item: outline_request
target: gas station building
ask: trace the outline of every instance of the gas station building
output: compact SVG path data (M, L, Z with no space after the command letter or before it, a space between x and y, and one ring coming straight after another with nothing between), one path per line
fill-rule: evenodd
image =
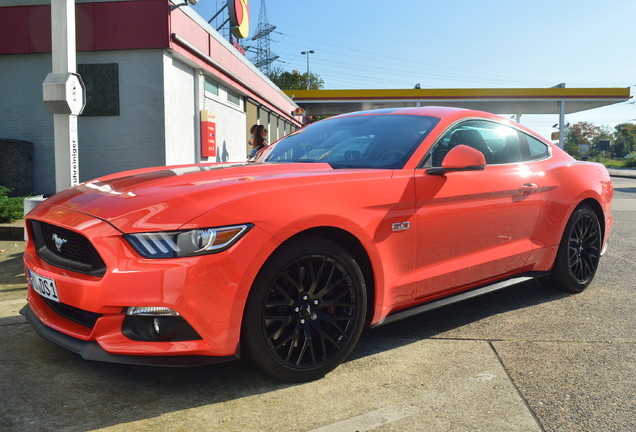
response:
M291 115L298 106L231 44L189 7L177 7L165 0L76 0L77 69L87 89L87 104L78 120L79 164L80 182L115 172L144 167L206 162L246 161L249 126L259 123L268 127L270 143L301 126L300 119ZM43 102L43 82L51 70L51 0L3 0L0 7L0 138L33 142L34 192L48 195L55 192L55 172L53 119Z

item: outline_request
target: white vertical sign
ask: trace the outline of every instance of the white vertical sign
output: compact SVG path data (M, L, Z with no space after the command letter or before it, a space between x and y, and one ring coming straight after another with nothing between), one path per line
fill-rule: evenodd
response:
M52 56L52 73L48 74L43 84L43 99L45 104L54 117L55 165L55 179L57 192L79 184L79 159L77 117L83 109L85 104L85 96L84 87L80 77L76 73L75 16L75 0L51 0Z

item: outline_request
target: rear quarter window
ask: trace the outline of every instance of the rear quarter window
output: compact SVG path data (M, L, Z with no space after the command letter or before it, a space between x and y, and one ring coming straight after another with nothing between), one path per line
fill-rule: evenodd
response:
M526 136L527 140L529 155L529 160L537 160L545 158L549 156L549 148L546 144L539 140L535 138L530 136Z

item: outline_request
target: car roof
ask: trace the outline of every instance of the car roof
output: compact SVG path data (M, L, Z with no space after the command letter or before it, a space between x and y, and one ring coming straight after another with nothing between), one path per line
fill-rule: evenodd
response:
M340 118L352 116L371 115L418 115L436 117L442 120L442 124L447 125L455 121L466 118L478 118L500 122L507 124L523 131L539 139L547 144L552 145L550 141L542 137L532 130L510 119L505 118L499 115L483 111L466 109L453 107L433 106L423 106L421 107L395 108L390 108L352 112L331 117L329 118Z

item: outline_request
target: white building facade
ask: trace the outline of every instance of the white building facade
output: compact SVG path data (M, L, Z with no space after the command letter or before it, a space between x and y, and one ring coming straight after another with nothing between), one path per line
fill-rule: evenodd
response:
M168 0L76 0L77 57L78 71L86 84L88 99L86 108L78 120L80 182L115 172L136 168L204 162L237 162L246 160L249 126L262 123L268 128L270 143L299 127L302 123L291 115L297 105L189 7L172 8ZM6 0L0 6L0 138L33 142L33 192L49 195L55 192L53 120L42 101L42 83L51 69L50 38L50 3L45 0Z

